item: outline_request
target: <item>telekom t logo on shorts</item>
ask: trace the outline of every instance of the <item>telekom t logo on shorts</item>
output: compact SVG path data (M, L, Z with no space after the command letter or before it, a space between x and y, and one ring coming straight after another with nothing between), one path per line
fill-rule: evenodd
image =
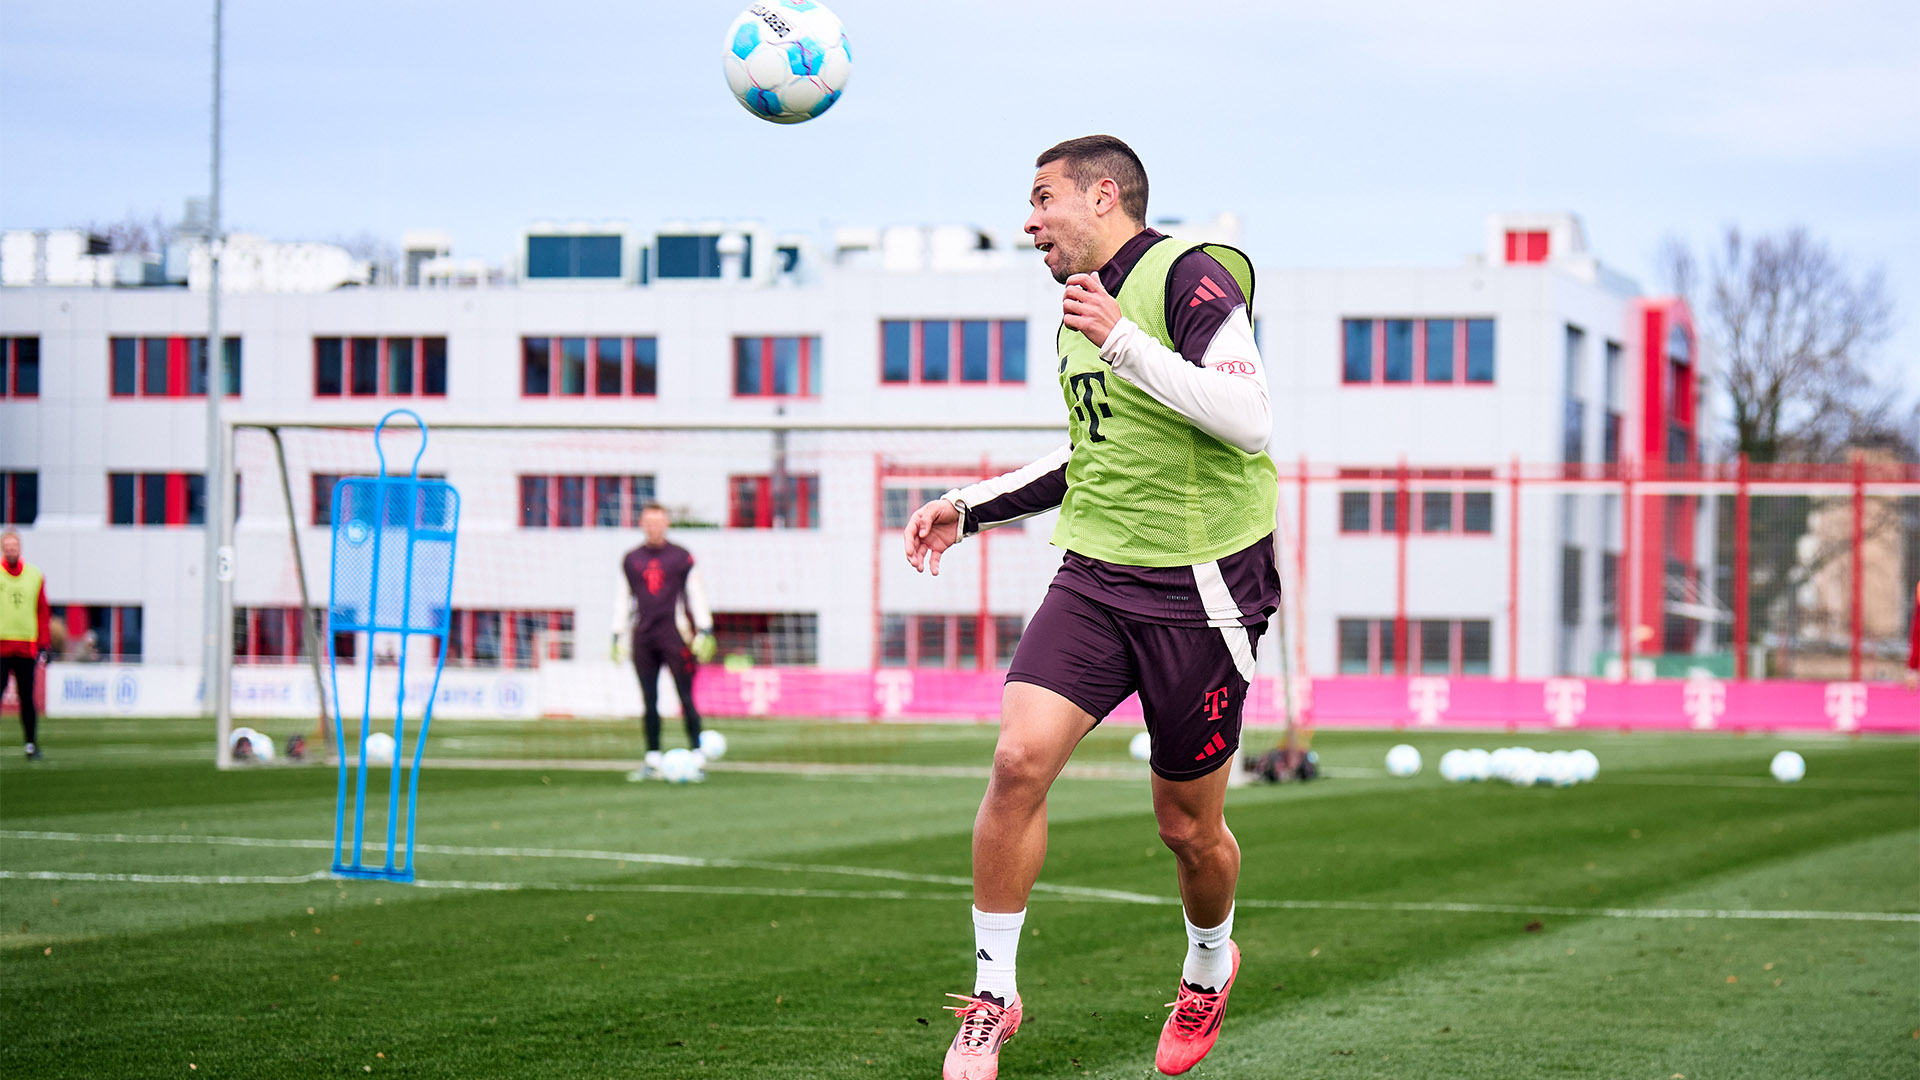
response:
M1223 687L1206 692L1203 699L1203 708L1206 712L1207 721L1216 722L1220 720L1229 703L1229 688Z

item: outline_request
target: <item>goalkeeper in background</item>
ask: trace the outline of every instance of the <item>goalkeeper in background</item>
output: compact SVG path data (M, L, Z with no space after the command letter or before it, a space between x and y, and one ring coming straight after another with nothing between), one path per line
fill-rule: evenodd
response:
M625 555L622 568L630 604L615 604L614 651L617 659L622 631L631 632L631 652L644 703L644 727L647 747L644 768L631 780L658 774L661 752L661 719L658 707L658 675L663 664L671 673L681 705L690 748L701 768L705 764L700 748L701 721L693 699L693 675L696 663L710 660L714 654L713 621L699 573L690 552L666 539L671 517L663 505L650 501L643 508L640 519L645 542Z

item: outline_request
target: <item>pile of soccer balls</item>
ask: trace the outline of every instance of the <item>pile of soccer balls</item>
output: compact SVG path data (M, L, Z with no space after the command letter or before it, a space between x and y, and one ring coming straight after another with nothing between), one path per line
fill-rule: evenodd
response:
M704 782L706 764L723 758L727 751L727 738L718 731L704 730L701 734L698 753L681 747L670 750L661 755L657 772L657 777L673 785ZM638 778L630 774L630 779Z
M1505 747L1491 751L1476 748L1448 750L1440 759L1439 770L1443 779L1455 783L1501 780L1518 787L1542 786L1565 787L1594 780L1599 770L1598 757L1588 750L1542 752L1524 747ZM1421 758L1417 749L1401 743L1390 750L1386 760L1388 772L1395 777L1411 777L1421 770Z

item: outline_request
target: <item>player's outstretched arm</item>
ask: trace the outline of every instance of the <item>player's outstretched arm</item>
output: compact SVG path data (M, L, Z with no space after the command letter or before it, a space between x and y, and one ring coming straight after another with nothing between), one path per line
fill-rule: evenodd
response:
M941 498L929 502L916 510L903 530L906 558L916 571L937 575L942 554L960 540L961 514L951 501Z

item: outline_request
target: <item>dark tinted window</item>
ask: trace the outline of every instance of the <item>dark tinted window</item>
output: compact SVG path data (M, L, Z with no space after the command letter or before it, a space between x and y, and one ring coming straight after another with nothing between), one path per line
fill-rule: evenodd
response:
M633 367L631 392L636 395L652 395L657 393L657 338L648 337L632 339L633 357Z
M888 383L905 383L911 381L911 342L913 323L906 321L884 321L882 325L882 380Z
M315 343L315 387L314 392L316 396L339 396L343 390L343 344L341 338L316 338Z
M1022 383L1026 381L1027 355L1027 327L1024 321L1001 323L1002 344L1001 381Z
M1351 319L1343 321L1343 381L1351 383L1371 383L1373 370L1372 341L1373 333L1371 320Z

